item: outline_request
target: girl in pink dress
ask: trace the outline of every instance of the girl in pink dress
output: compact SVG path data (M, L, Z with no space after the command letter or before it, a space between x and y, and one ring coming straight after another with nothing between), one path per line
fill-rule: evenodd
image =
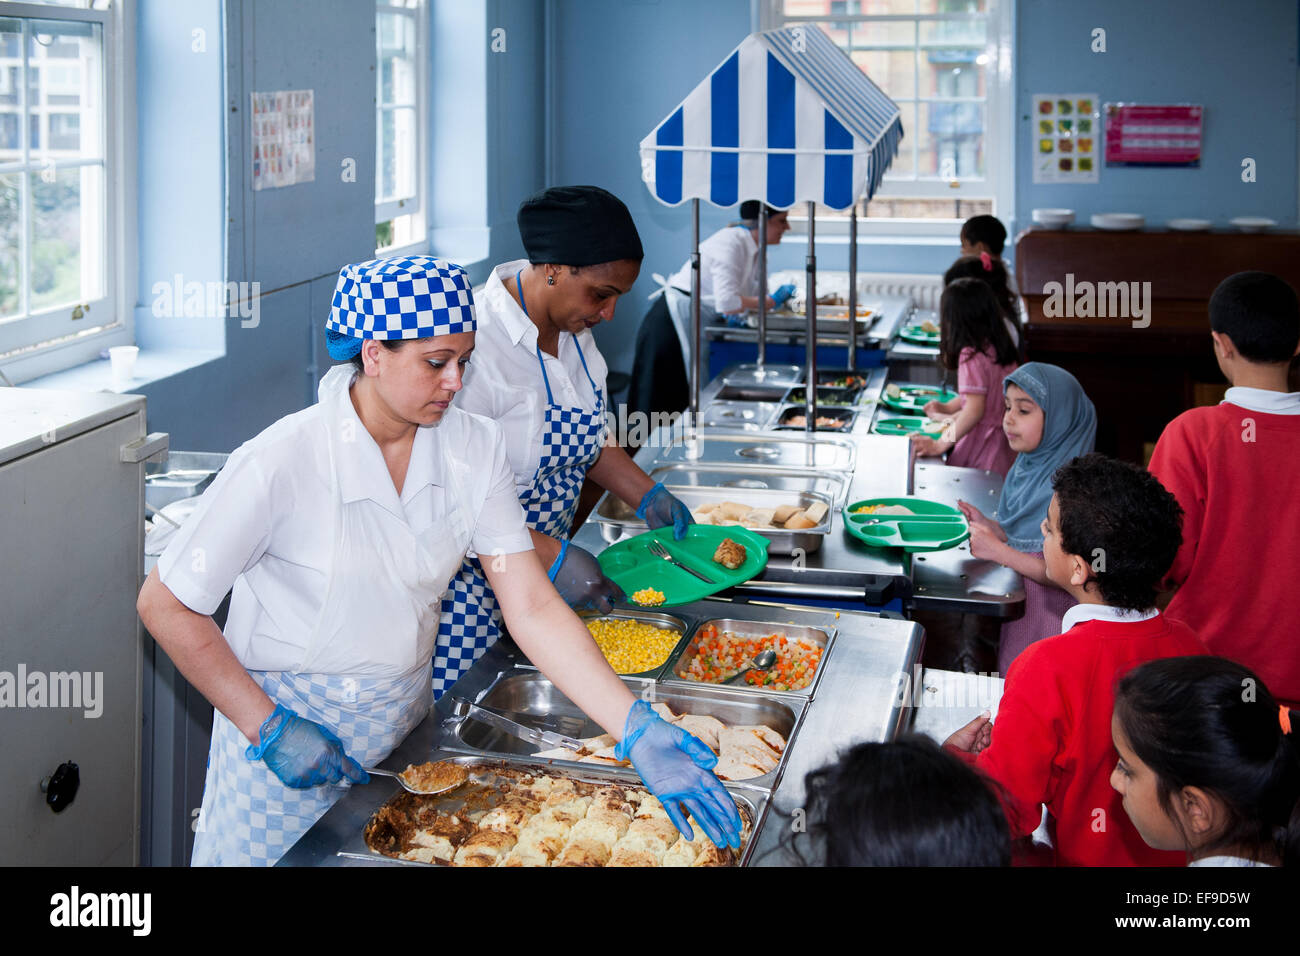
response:
M975 278L954 279L945 289L940 300L940 361L946 368L958 370L958 398L946 403L929 402L922 409L931 420L952 420L939 438L914 433L912 440L918 456L938 456L948 453L947 465L987 469L1005 477L1015 457L1002 428L1003 404L1001 400L1003 379L1017 369L1016 351L999 305L989 286Z

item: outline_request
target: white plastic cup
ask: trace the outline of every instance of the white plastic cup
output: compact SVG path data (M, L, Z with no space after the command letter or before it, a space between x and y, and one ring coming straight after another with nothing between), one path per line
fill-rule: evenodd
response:
M119 346L108 349L109 353L113 380L115 384L125 384L133 379L139 348L135 346Z

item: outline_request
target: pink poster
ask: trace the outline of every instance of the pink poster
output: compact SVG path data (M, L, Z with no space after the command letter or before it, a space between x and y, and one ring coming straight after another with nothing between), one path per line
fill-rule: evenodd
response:
M1141 105L1121 103L1106 103L1104 109L1106 121L1105 134L1105 159L1107 166L1140 165L1162 165L1199 166L1202 140L1202 107L1198 105Z

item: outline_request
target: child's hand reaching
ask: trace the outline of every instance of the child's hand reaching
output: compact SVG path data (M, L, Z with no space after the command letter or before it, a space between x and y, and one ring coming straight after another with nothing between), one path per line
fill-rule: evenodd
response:
M932 420L941 420L945 415L943 403L933 400L923 404L922 410L925 415Z
M915 432L911 437L911 443L918 457L939 457L948 452L955 446L955 442L945 439L937 439Z
M970 528L969 547L972 556L982 560L989 560L1006 565L1005 555L1009 548L987 525L971 523Z
M968 753L977 754L990 745L993 726L989 712L985 712L963 727L953 733L944 743L944 747L951 747Z
M998 523L984 515L979 509L967 502L959 499L958 508L966 518L971 527L973 542L975 535L975 530L977 526L992 534L999 542L1007 542L1007 535Z

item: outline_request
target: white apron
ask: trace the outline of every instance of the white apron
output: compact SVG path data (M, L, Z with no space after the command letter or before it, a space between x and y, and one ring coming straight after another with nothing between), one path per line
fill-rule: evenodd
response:
M392 536L381 539L363 502L343 503L335 463L340 455L356 452L346 441L337 412L331 412L328 433L333 507L334 546L325 600L300 666L293 671L255 671L250 674L271 699L328 728L339 737L348 755L365 767L383 760L428 713L431 703L428 669L438 624L441 598L470 544L469 526L460 510L463 462L446 462L450 516L419 534L411 532L400 553L390 553ZM342 784L300 789L285 787L262 760L248 760L249 741L223 714L216 712L192 865L272 865L346 792ZM387 665L398 677L354 677L342 672L316 673L311 668L326 657L338 662L348 656ZM351 367L334 368L321 383L322 403L346 390L352 379ZM373 607L405 617L408 627L375 628Z
M681 347L687 380L690 381L692 371L691 360L694 351L691 324L691 298L689 293L672 286L666 278L656 273L652 277L661 287L649 295L650 302L662 294L665 298L670 317ZM702 330L717 322L718 315L710 305L702 302L700 309L700 321ZM706 334L703 338L701 357L702 376L708 378L709 343Z

